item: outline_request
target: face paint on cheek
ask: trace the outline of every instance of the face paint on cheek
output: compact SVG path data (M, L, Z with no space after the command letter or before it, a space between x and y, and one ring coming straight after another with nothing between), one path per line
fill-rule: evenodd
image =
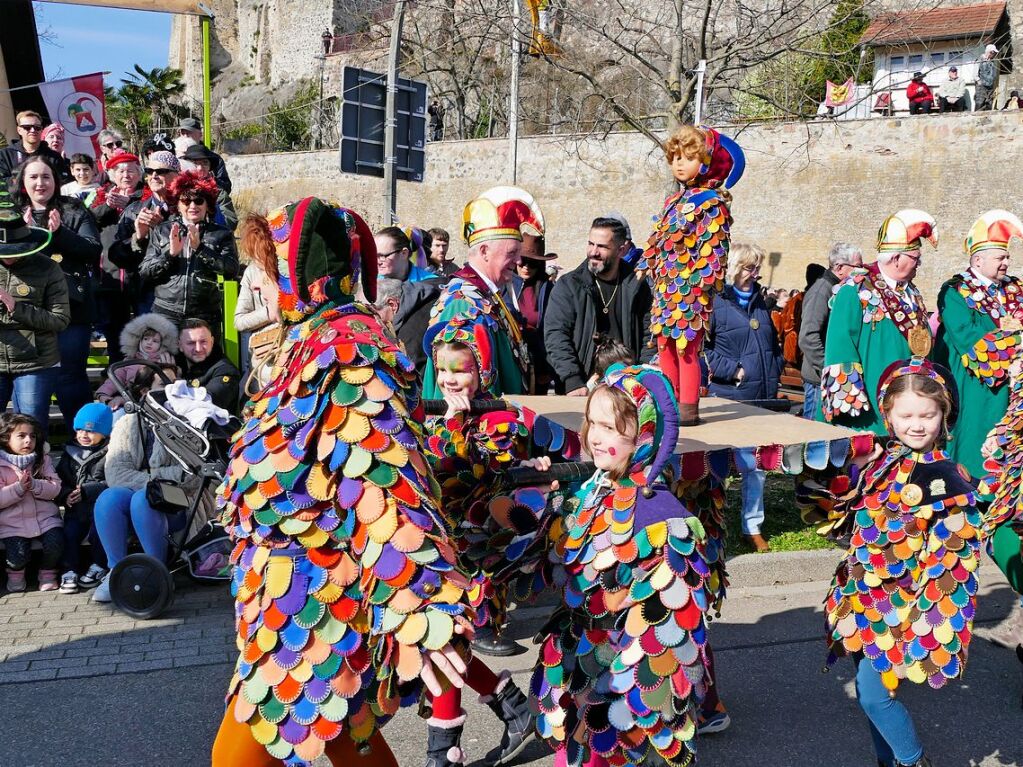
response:
M617 455L617 451L612 447L608 447L608 452L611 457L615 457Z

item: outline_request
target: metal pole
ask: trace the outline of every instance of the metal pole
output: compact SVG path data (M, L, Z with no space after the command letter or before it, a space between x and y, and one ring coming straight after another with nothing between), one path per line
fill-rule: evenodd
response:
M202 54L203 58L202 67L203 89L203 133L206 145L212 148L211 95L211 77L210 34L211 16L200 16L202 43Z
M700 59L696 71L697 78L696 85L696 102L694 110L694 124L698 125L702 123L703 103L704 75L706 68L706 60Z
M386 226L392 225L397 222L396 207L396 135L397 79L399 66L400 49L406 0L396 0L392 22L388 64L385 121L384 129L385 135L384 160L384 204L383 219Z
M509 141L508 156L509 168L508 172L511 184L517 184L517 150L519 119L519 83L521 51L521 42L518 32L520 13L520 0L512 0L511 67L511 74L509 100Z

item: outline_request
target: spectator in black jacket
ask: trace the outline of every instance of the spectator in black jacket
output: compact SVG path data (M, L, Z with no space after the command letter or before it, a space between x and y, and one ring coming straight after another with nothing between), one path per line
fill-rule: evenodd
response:
M635 277L634 269L623 260L627 245L625 229L619 220L599 217L592 222L587 245L587 260L556 281L543 323L547 357L564 389L571 396L587 396L586 383L592 373L594 349L593 337L598 332L622 342L643 363L652 358L653 351L649 344L649 316L653 297L648 282Z
M377 283L377 298L375 306L383 319L391 323L397 337L403 344L407 354L415 365L420 377L425 368L427 356L423 346L423 339L428 326L431 310L440 295L443 285L440 280L427 280L416 282L406 282L390 277L379 277Z
M180 163L173 153L161 150L153 153L148 157L144 171L146 181L150 194L148 198L135 200L126 207L118 222L116 230L108 251L108 258L111 264L134 275L138 274L148 246L151 231L168 219L174 211L170 203L170 186L180 171ZM139 284L133 294L136 317L151 311L153 300L153 286L144 287Z
M87 373L87 362L93 322L95 318L95 298L93 290L93 275L98 266L101 249L99 232L92 215L79 200L58 194L59 165L53 158L45 155L30 157L19 169L11 181L17 205L28 222L53 233L49 245L42 252L60 265L66 279L70 306L70 324L58 334L60 365L56 372L56 392L58 403L66 423L70 423L79 409L93 399Z
M218 187L229 195L232 190L232 184L223 158L218 154L207 147L211 159L210 171L216 179ZM188 117L181 120L178 127L178 135L190 137L200 145L204 145L203 131L201 122L197 118Z
M233 414L238 413L241 373L224 354L218 345L210 325L204 319L190 318L183 322L179 337L179 353L177 359L184 380L193 388L201 386L205 388L213 403Z
M170 185L169 200L175 212L170 219L151 230L149 244L140 271L144 282L155 286L153 311L166 316L179 325L187 317L203 318L214 328L221 328L223 317L222 300L218 278L234 279L238 272L238 256L232 231L210 221L217 194L217 187L212 178L204 178L194 171L180 173Z
M19 138L14 140L11 145L0 149L0 183L5 183L14 175L15 169L28 158L38 155L44 155L52 158L58 171L57 178L60 185L73 180L68 163L61 155L49 147L42 137L44 126L43 120L37 112L29 110L20 112L15 116Z
M557 255L544 253L544 242L542 238L534 238L537 248L527 252L527 242L524 241L519 263L510 283L502 288L502 298L520 315L522 331L534 366L534 387L530 394L546 395L555 379L554 371L547 358L543 335L543 322L554 285L546 271L548 261L556 259Z
M212 220L216 223L227 227L234 231L238 225L239 219L232 200L228 191L220 186L220 181L212 171L213 162L217 155L201 144L193 144L182 153L181 157L186 163L191 163L194 170L203 176L212 178L218 184L218 193Z

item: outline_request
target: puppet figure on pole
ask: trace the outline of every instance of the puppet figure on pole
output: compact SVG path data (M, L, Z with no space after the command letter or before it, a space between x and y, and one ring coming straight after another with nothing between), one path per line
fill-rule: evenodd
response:
M729 189L741 178L745 168L745 157L738 143L710 128L687 125L675 132L664 146L667 161L680 189L668 197L637 268L637 276L642 279L650 272L655 303L651 311L651 335L657 345L659 366L671 382L678 396L682 426L698 423L699 410L700 370L699 357L712 308L713 296L723 289L730 241L731 214Z

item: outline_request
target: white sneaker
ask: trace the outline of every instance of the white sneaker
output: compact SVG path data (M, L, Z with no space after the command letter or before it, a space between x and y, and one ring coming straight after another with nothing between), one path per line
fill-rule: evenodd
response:
M112 601L112 598L110 592L109 575L103 578L103 579L93 593L91 601L99 603L108 603Z
M78 576L73 570L69 570L62 575L59 590L63 594L72 594L78 592Z

